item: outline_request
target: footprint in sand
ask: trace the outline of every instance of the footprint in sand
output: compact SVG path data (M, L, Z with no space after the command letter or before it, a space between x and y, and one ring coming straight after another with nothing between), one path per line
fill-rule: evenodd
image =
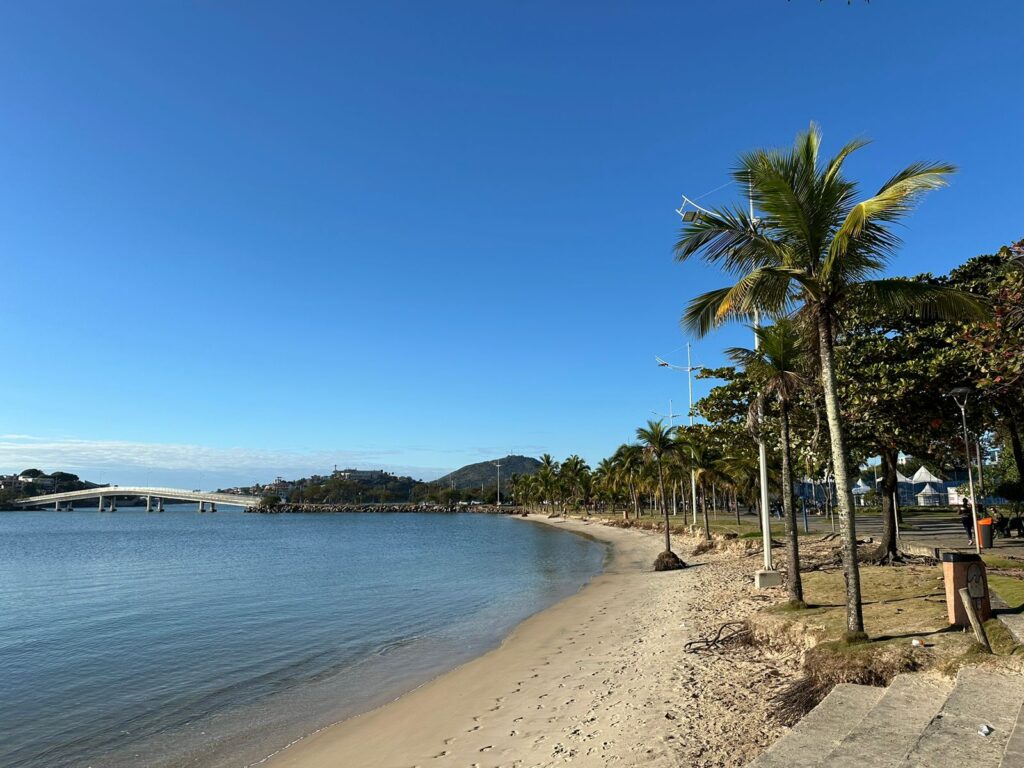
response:
M433 756L434 759L436 759L444 757L448 755L449 754L447 750L444 750L439 753Z
M494 748L493 747L492 745L488 745L479 749L480 752L487 752Z

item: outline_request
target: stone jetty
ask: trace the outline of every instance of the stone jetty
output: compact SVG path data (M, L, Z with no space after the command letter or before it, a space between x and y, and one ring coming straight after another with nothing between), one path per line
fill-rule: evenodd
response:
M331 513L451 513L514 514L514 507L498 507L494 505L475 504L447 505L424 503L391 503L375 504L327 503L289 503L285 502L271 506L263 505L247 508L245 512L264 514Z

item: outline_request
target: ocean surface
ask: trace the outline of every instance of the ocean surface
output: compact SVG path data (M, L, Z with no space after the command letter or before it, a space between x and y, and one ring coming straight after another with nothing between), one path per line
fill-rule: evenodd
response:
M4 767L247 766L318 728L379 705L494 646L518 621L576 591L602 568L606 552L602 544L565 532L501 516L425 514L256 515L227 510L201 515L192 505L169 507L162 515L125 507L116 512L0 512L0 765Z

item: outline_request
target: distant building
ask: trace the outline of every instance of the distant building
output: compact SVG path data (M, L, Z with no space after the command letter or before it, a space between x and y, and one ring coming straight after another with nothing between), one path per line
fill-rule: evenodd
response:
M382 470L368 470L346 469L333 472L335 477L339 477L343 480L359 482L364 481L381 480L388 474Z

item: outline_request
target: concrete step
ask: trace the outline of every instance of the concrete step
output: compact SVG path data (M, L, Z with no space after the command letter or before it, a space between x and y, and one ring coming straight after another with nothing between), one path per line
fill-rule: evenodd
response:
M959 672L955 686L940 710L925 729L905 760L899 764L901 768L930 768L937 765L964 765L973 768L998 768L1021 706L1024 702L1024 675L964 666ZM994 730L987 736L979 734L979 728L984 723Z
M1014 727L1007 742L1002 759L1000 764L1000 768L1019 768L1024 765L1024 704L1018 711Z
M816 764L830 768L896 768L915 746L921 735L941 709L953 686L953 682L934 674L903 674L896 677L876 704L836 747ZM942 761L939 765L953 765Z
M839 684L810 712L805 716L786 734L748 766L748 768L817 768L822 756L830 752L875 705L886 691L882 688L850 684Z

